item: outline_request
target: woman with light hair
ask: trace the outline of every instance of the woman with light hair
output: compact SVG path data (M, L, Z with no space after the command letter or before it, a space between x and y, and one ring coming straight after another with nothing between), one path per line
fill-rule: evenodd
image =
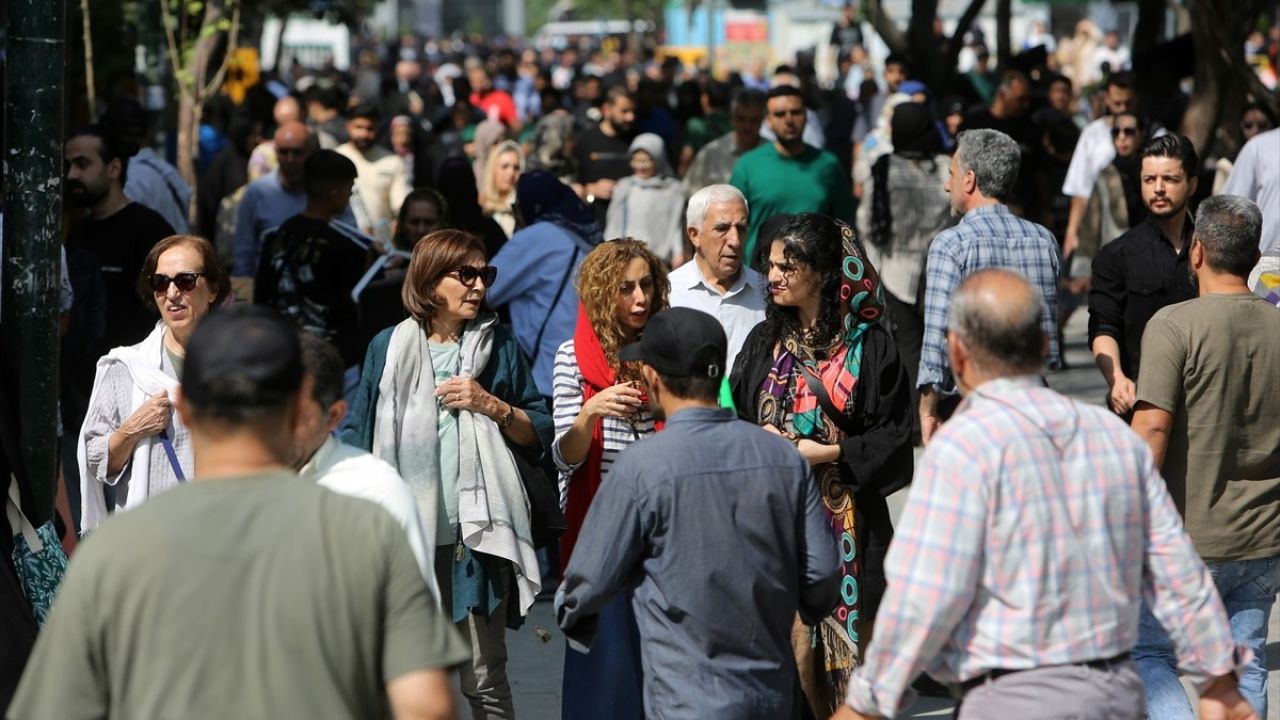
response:
M517 228L517 220L514 208L516 200L516 185L520 174L524 168L524 153L519 144L510 140L505 140L492 148L484 165L483 174L480 179L479 201L482 211L498 223L509 239Z

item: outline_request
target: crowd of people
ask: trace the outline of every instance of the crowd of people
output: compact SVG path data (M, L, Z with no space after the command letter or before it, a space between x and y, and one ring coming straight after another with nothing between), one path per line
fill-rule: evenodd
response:
M1192 679L1202 718L1266 718L1266 628L1280 579L1280 215L1280 135L1264 102L1242 109L1239 154L1206 163L1170 116L1156 117L1112 37L1070 77L1046 66L993 69L979 41L968 69L940 99L895 55L874 69L850 14L832 32L839 80L820 90L809 60L721 80L621 53L472 48L460 55L408 39L381 59L366 52L352 75L299 68L255 88L213 129L225 146L200 158L197 192L145 144L148 115L128 97L65 139L68 206L60 400L68 533L84 535L47 618L24 597L30 578L0 562L11 641L1 695L11 718L177 716L453 717L453 673L474 718L515 718L506 639L548 598L567 641L561 693L564 718L889 718L943 682L959 696L958 718L1039 717L1051 705L1087 718L1192 718L1179 673ZM1043 378L1064 365L1062 326L1087 303L1089 345L1108 388L1105 409L1062 397ZM15 482L0 539L7 557L31 554ZM897 528L886 498L910 486ZM0 443L3 477L18 471L12 446Z

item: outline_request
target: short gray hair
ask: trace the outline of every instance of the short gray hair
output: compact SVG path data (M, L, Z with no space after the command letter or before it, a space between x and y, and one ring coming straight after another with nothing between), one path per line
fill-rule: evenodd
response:
M1019 172L1021 151L1016 141L1002 132L988 129L962 131L957 138L956 155L961 173L970 170L974 172L978 189L985 197L1005 201L1010 195Z
M688 203L686 215L686 228L695 228L701 231L703 223L710 206L715 203L736 201L741 202L745 210L749 213L749 207L748 202L740 190L734 186L726 184L716 184L704 187L693 194Z
M1257 204L1248 198L1232 195L1219 195L1205 199L1199 206L1195 222L1194 237L1204 247L1207 264L1214 269L1247 278L1258 261L1262 222L1262 214Z
M961 337L978 364L986 371L1005 374L1035 372L1042 366L1044 334L1041 325L1043 317L1043 303L1041 294L1036 287L1012 271L1000 269L985 269L972 274L959 285L950 302L948 329ZM994 275L1016 276L1027 292L1025 302L1001 302L1000 307L992 307L990 300L980 292L985 278Z

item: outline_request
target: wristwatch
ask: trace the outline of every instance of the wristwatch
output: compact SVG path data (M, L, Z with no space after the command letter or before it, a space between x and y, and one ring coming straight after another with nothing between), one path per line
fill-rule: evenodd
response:
M509 403L506 412L497 422L499 429L505 429L510 427L514 420L514 407Z

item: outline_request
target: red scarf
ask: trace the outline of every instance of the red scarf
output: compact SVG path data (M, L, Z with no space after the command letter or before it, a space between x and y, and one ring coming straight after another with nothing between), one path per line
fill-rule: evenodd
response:
M560 539L560 561L562 569L567 566L591 503L601 483L604 446L603 422L598 420L593 424L591 440L586 460L574 473L569 486L565 512L566 530ZM580 303L574 338L576 360L583 379L583 405L598 393L617 383L617 371L609 365L602 346L583 305ZM647 396L642 396L642 402L647 403ZM655 429L661 429L660 423Z

